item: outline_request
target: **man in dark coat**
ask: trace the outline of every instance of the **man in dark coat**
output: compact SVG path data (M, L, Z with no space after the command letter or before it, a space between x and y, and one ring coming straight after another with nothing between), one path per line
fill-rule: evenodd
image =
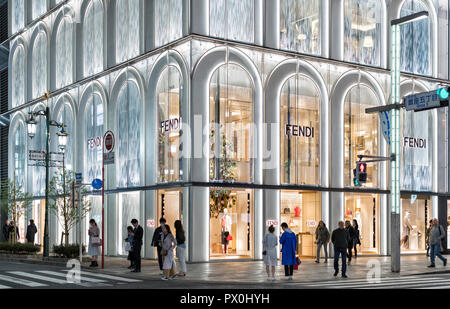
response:
M134 263L135 269L131 271L137 273L141 272L141 250L143 242L143 228L138 224L138 220L134 219L130 221L134 228L133 233L131 233L131 236L133 236L132 255L134 259Z
M161 226L166 224L166 220L164 218L160 218L159 223L160 221L160 225L159 227L155 229L153 236L151 245L157 248L158 263L159 265L160 270L160 274L163 274L163 257L161 253L162 247L162 238L163 234Z
M9 235L10 225L10 221L8 219L5 221L5 225L4 225L2 230L4 239L7 243L9 240Z
M348 243L348 264L350 265L352 258L353 241L356 236L356 232L352 225L351 224L349 220L345 221L345 228L348 232L350 239Z
M33 219L32 219L29 221L30 223L27 228L26 237L28 243L32 243L34 244L35 239L35 235L37 232L37 228L35 224Z
M345 229L344 222L340 220L339 227L333 231L331 239L334 247L334 266L335 270L334 277L339 273L339 256L342 255L342 277L347 279L346 272L346 259L348 244L350 240L350 237L347 230Z

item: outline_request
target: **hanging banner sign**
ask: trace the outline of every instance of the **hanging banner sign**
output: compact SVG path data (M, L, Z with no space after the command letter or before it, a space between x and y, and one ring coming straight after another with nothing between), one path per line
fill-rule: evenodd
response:
M386 111L384 111L379 113L380 121L381 125L381 129L383 133L383 135L387 144L390 145L391 143L390 135L391 129L390 116L390 112Z

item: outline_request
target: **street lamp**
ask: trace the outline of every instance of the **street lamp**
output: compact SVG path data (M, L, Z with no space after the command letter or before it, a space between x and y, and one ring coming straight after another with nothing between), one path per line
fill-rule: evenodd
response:
M413 14L397 19L391 21L391 98L391 119L392 123L390 135L391 135L391 152L395 159L391 164L391 268L392 272L400 272L400 183L400 26L409 23L424 19L429 15L427 11L422 11L417 13Z
M45 110L41 110L36 112L29 112L30 118L26 121L27 125L28 136L32 139L35 137L38 123L37 119L40 115L46 118L46 145L45 164L46 172L45 195L45 215L44 238L44 244L43 257L49 257L49 221L48 223L49 206L48 202L49 198L49 178L50 144L50 126L54 126L60 128L60 130L57 134L58 136L59 148L63 150L66 147L68 134L65 130L64 124L61 124L55 121L50 120L50 111L48 101L50 97L50 93L48 91L41 99L47 99L47 105Z

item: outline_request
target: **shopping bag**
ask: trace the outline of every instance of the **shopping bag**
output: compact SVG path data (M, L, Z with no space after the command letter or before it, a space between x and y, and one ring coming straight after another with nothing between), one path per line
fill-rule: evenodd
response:
M296 259L296 265L294 265L294 270L298 270L300 263L301 265L301 261L298 257L294 258Z
M127 252L131 251L131 244L129 242L125 242L124 245L124 251L128 251Z
M91 242L92 245L95 246L101 246L101 239L98 237L92 237Z
M231 235L228 235L226 239L227 241L231 241L233 239Z

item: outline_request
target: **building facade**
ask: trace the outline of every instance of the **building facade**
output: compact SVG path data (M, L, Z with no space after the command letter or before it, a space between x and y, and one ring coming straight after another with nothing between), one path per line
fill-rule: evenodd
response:
M215 259L262 259L262 237L268 225L287 222L299 238L298 255L314 256L314 230L321 219L332 229L340 219L357 220L360 228L362 254L389 255L390 216L387 163L369 164L367 182L363 188L354 188L352 178L358 155L390 155L379 116L365 113L366 108L388 104L390 92L390 20L424 10L429 11L429 18L403 27L401 38L401 96L431 90L449 84L448 2L436 0L70 0L9 0L9 116L9 176L35 196L32 209L23 220L34 218L42 241L45 183L45 169L29 165L28 150L45 150L45 124L40 120L35 138L28 139L26 127L27 114L49 105L52 119L63 122L70 135L65 154L66 168L83 173L83 183L102 177L102 137L107 129L115 133L115 164L105 166L105 222L101 221L102 197L90 191L91 211L82 226L82 241L87 243L87 220L94 218L105 230L106 255L125 255L122 242L131 219L136 217L145 229L144 256L153 259L157 253L149 243L160 217L165 217L172 228L176 219L182 220L187 234L188 261L207 261ZM439 200L448 190L448 108L417 113L402 111L402 184L402 253L424 252L426 221L439 216ZM52 216L50 227L52 244L60 242L62 230L57 216ZM51 150L58 151L57 139L52 137ZM71 236L71 242L79 242L75 228ZM48 101L39 98L48 91L52 94Z

